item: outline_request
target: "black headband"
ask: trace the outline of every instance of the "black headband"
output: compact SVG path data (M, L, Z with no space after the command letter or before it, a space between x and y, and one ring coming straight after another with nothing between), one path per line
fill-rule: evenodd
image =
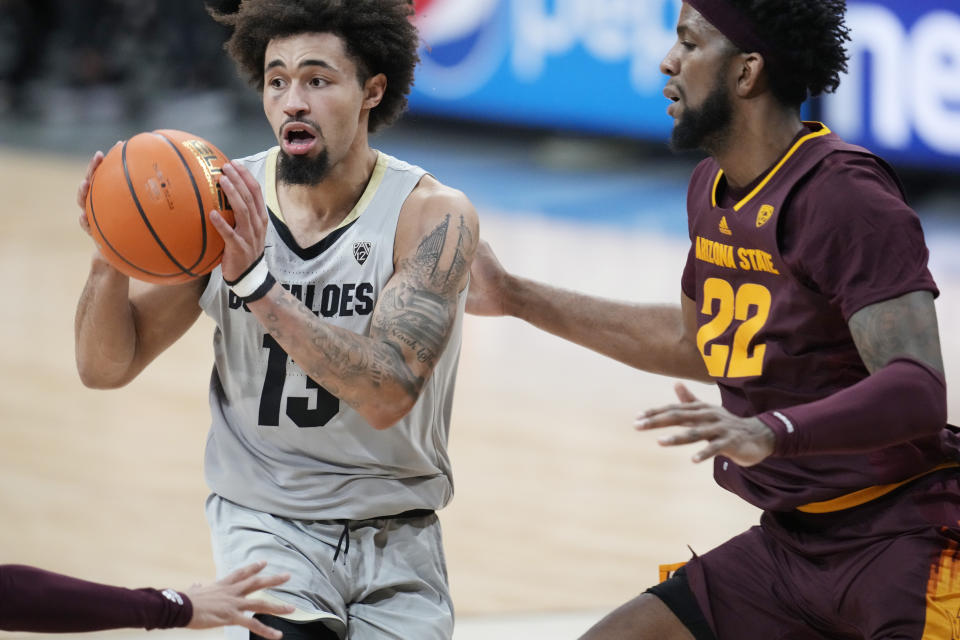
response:
M756 26L750 18L727 0L684 0L697 11L720 32L744 52L757 52L763 55L767 64L772 66L777 62L778 56L775 48L770 45L760 34Z

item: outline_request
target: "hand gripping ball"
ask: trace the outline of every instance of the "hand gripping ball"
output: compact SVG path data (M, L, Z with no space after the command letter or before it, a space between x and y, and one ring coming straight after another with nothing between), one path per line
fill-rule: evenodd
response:
M128 276L152 283L173 284L185 282L208 273L221 262L224 247L223 240L209 221L208 212L218 208L230 224L234 223L233 213L219 185L221 169L227 158L211 143L197 136L178 130L158 130L138 134L112 148L94 174L85 205L86 215L92 235L104 257L117 269Z

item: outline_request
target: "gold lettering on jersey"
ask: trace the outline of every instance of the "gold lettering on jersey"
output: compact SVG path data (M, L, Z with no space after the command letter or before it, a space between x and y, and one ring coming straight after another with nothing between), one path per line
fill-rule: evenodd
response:
M756 226L757 228L761 227L768 222L773 215L775 208L771 205L765 204L760 207L756 220Z
M734 257L734 247L698 236L696 242L696 248L695 253L697 259L719 266L734 269L738 269Z
M781 274L775 266L773 256L768 252L758 249L749 249L721 243L701 236L696 236L695 255L696 259L721 267L746 271L762 272L777 275Z
M746 271L760 271L770 273L775 275L779 275L779 271L774 266L772 256L767 252L757 249L751 249L739 248L737 252L740 268Z

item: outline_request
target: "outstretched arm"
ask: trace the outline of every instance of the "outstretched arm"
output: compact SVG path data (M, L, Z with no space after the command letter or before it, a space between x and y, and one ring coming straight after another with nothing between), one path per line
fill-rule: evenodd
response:
M280 286L273 285L264 296L246 304L252 313L310 378L355 409L376 428L388 428L412 408L445 347L455 319L459 293L465 288L478 237L478 222L475 210L462 193L447 188L426 175L404 204L400 215L394 249L395 272L380 294L372 315L372 327L369 337L327 323ZM260 188L248 171L227 164L221 183L234 209L237 225L231 229L216 212L210 216L226 243L222 270L226 281L238 279L262 254L267 218Z
M638 420L640 430L682 425L686 429L659 439L660 443L668 446L707 441L707 446L694 455L694 462L723 454L744 466L755 464L771 455L796 456L811 454L865 452L940 432L946 423L946 393L933 296L929 291L915 291L902 296L867 306L853 314L848 323L854 341L870 375L858 383L820 400L748 418L737 418L722 408L699 401L681 386L677 386L680 403L646 411ZM869 424L869 429L851 429L850 424Z
M248 614L264 614L280 616L294 612L296 607L289 605L284 605L247 597L252 593L285 583L290 577L289 573L270 576L259 576L259 572L266 567L266 562L260 561L240 568L215 583L208 585L195 585L183 592L192 604L192 616L186 626L191 629L206 629L230 625L243 626L259 636L279 640L283 634L279 631L269 627Z
M481 240L471 271L471 286L466 311L476 315L517 317L543 330L639 369L670 376L711 382L696 344L696 309L694 301L682 295L681 305L627 303L581 294L513 275L505 270L487 243Z
M257 576L266 563L260 562L242 568L223 579L207 586L197 585L184 592L148 588L131 589L92 582L23 565L0 565L0 629L11 631L29 631L58 633L81 632L122 628L162 628L185 627L203 629L232 624L244 626L265 637L279 639L282 634L247 616L248 612L278 615L292 612L294 607L278 605L245 597L255 591L284 583L290 575Z

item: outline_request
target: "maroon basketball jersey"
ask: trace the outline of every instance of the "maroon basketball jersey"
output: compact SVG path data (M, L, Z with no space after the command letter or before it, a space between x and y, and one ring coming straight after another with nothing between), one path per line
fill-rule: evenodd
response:
M713 159L704 160L693 173L688 193L688 216L692 245L683 280L683 292L695 301L698 311L697 344L708 370L719 386L724 408L742 417L814 401L853 385L868 375L846 323L850 316L864 306L918 290L937 291L926 265L927 253L917 215L904 203L895 175L884 162L860 147L847 144L820 123L809 123L790 149L747 193L728 203L720 195L725 185L724 173ZM900 481L956 456L956 443L945 430L943 437L922 438L865 454L812 455L793 458L769 458L761 464L744 469L722 456L714 460L716 482L763 509L784 510L829 499L870 486ZM870 429L869 423L850 424L849 429Z

